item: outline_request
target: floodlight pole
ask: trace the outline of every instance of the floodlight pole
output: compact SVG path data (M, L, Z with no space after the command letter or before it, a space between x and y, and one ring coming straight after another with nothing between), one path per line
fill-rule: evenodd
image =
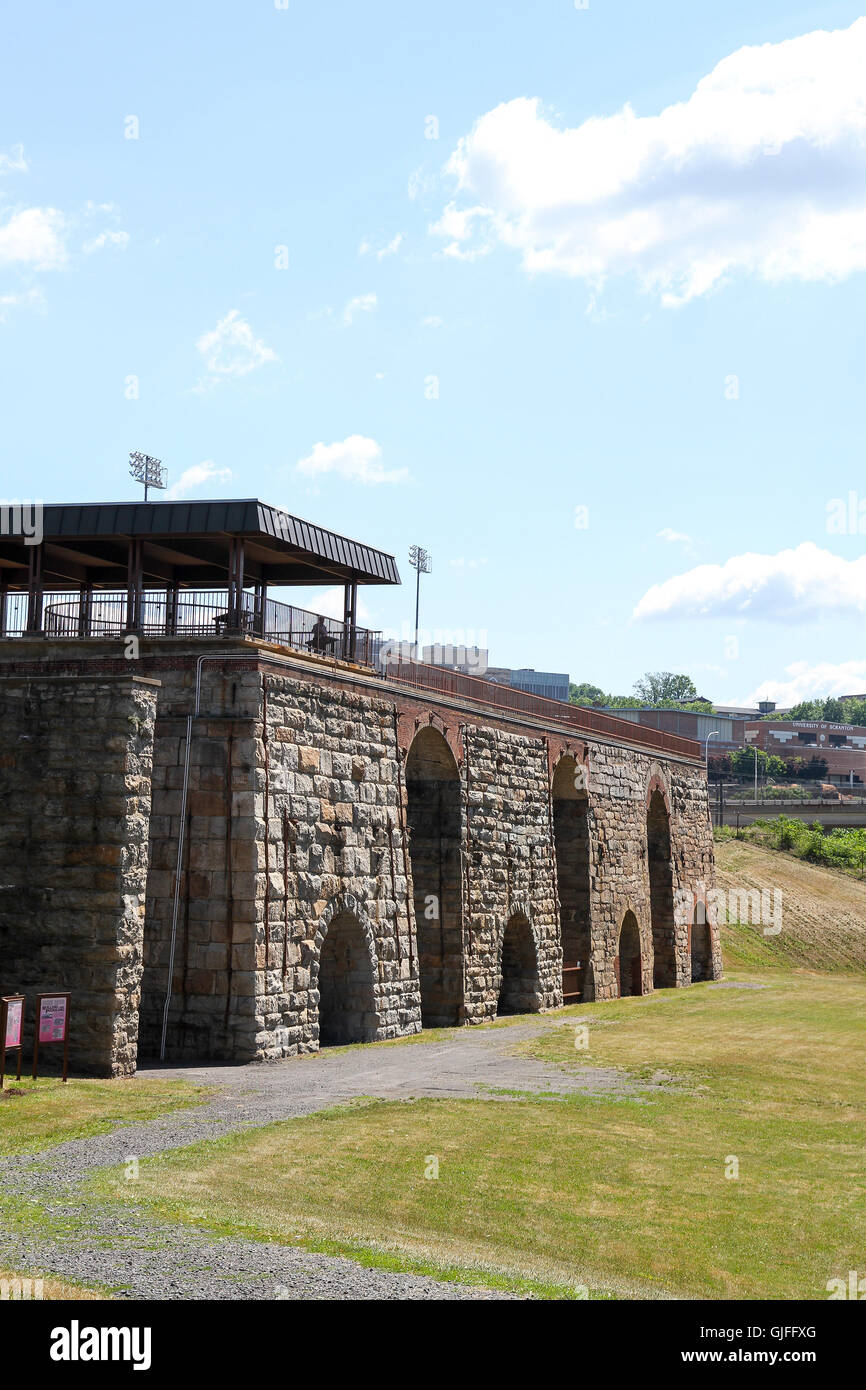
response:
M432 558L425 548L418 545L412 545L409 550L410 563L416 571L416 602L415 625L415 661L418 657L419 616L420 596L420 578L422 573L430 573L432 569Z
M144 501L148 501L148 489L153 487L163 490L167 487L166 471L160 460L139 451L130 452L129 461L129 469L131 476L144 486Z

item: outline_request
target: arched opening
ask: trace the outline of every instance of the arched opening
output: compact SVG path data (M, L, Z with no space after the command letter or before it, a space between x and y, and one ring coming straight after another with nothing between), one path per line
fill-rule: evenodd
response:
M421 728L412 743L406 763L407 813L410 861L416 925L423 1027L452 1026L463 1022L463 933L460 784L456 762L444 737L434 727Z
M709 924L706 919L705 905L700 901L696 906L690 932L691 983L713 979L712 960L712 948Z
M642 995L642 977L640 939L638 924L633 912L627 911L623 920L619 938L616 969L620 997L637 996Z
M503 937L501 961L501 981L497 1012L501 1015L537 1012L539 1008L538 970L537 954L531 927L525 914L518 912L511 917L506 925Z
M319 1044L323 1046L372 1041L376 1037L377 1023L373 967L363 930L355 916L350 911L343 911L334 917L327 930L320 952L318 978L319 1002Z
M668 811L661 791L657 789L652 792L647 812L647 848L649 876L653 955L653 988L672 987L676 985L677 974L676 969L675 932L670 827Z
M591 965L589 816L587 792L583 786L583 770L572 756L563 756L557 765L552 785L554 844L555 848L563 962L563 1004L592 1000L593 991Z

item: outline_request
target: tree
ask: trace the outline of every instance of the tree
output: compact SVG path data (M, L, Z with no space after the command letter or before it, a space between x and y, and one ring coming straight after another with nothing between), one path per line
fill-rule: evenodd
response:
M844 722L858 726L862 726L866 725L866 700L860 699L849 699L843 702L843 719L839 722Z
M595 706L604 705L608 702L605 692L599 687L587 682L578 684L570 683L569 688L569 702L582 706Z
M814 721L823 719L823 701L815 699L800 702L791 709L787 716L790 721ZM771 717L778 719L778 714Z
M658 707L663 700L675 703L688 700L697 700L698 692L691 678L686 675L663 671L665 672L647 672L642 679L635 683L634 692L642 704Z
M735 750L731 754L731 766L733 771L742 775L747 774L753 774L755 769L755 755L757 752L757 761L758 771L760 776L766 775L770 759L769 755L763 750L752 745Z

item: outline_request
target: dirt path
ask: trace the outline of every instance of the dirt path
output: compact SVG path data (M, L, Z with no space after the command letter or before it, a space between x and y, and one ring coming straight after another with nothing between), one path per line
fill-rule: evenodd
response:
M638 1088L613 1069L589 1068L573 1073L513 1054L516 1045L542 1031L573 1026L579 1020L548 1017L521 1024L454 1030L442 1040L398 1045L366 1045L268 1065L143 1068L140 1075L184 1078L216 1088L207 1105L87 1139L74 1140L36 1155L26 1154L0 1161L3 1192L38 1202L52 1220L51 1232L35 1222L28 1236L0 1231L0 1266L48 1270L80 1282L120 1287L120 1296L148 1299L495 1298L503 1295L419 1276L365 1268L350 1260L274 1244L219 1238L186 1226L170 1226L128 1209L84 1201L80 1182L93 1171L250 1127L307 1114L365 1096L402 1100L420 1096L510 1098L501 1092L631 1094Z

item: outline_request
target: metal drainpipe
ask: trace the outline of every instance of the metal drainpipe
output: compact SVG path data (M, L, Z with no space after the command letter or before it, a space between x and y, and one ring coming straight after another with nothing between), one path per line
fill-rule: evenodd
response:
M185 845L186 817L190 763L190 753L193 721L200 717L201 684L203 665L208 661L221 663L234 660L252 661L262 659L247 653L213 656L201 656L197 661L194 713L187 716L186 742L176 872L176 879L173 906L168 974L163 1016L160 1051L160 1061L165 1060L168 1019L172 995L172 991L183 857ZM231 806L227 810L231 816Z

